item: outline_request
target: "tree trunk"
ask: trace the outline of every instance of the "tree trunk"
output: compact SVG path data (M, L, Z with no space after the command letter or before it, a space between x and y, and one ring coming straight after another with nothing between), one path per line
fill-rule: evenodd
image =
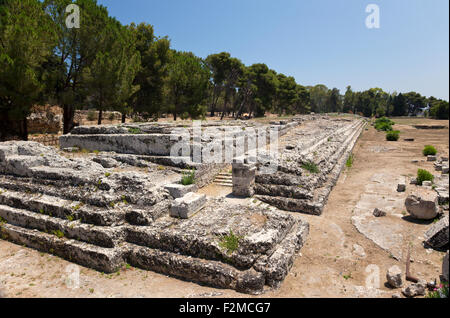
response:
M28 133L27 120L26 116L22 119L21 124L21 139L24 141L28 141Z
M175 122L177 119L177 113L175 112L173 112L173 118Z
M102 117L103 111L102 109L99 110L98 121L98 125L101 125L102 121Z
M122 117L121 121L122 123L126 123L126 113L122 113Z
M73 129L74 125L73 121L74 117L74 109L73 107L68 105L64 105L63 108L63 134L68 134Z

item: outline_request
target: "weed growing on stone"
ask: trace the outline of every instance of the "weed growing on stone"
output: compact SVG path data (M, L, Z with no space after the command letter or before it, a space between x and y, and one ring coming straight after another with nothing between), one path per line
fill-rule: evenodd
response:
M129 128L128 130L130 134L141 134L142 132L140 128L136 127L137 128Z
M64 237L64 233L62 231L58 230L54 230L53 232L52 230L52 234L58 237L58 238L62 238Z
M220 247L227 250L227 254L231 254L239 248L239 242L241 238L241 237L236 236L230 228L230 233L222 238L222 239L219 244Z
M317 173L319 172L319 168L318 167L315 163L311 162L306 162L302 164L302 168L312 173Z
M194 184L195 182L195 171L193 170L189 172L183 172L183 174L181 180L181 184L185 186Z

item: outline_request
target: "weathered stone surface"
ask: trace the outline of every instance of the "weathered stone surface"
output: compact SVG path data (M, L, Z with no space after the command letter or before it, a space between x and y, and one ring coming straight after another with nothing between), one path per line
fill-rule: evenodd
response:
M204 206L206 202L206 195L199 194L191 192L180 198L175 199L170 209L170 215L173 217L178 217L184 219L191 217L194 213L198 212Z
M448 282L449 280L449 252L448 250L443 260L442 269L442 278L446 281Z
M383 217L387 215L387 213L377 208L376 208L373 213L374 216L377 217Z
M429 190L423 189L413 195L408 196L405 202L406 208L409 214L415 218L420 219L428 220L433 219L437 216L438 212L438 196L436 192Z
M420 283L414 283L406 287L402 290L402 292L406 297L410 298L418 296L424 296L426 291L426 284Z
M171 196L176 199L184 196L188 193L197 191L197 186L195 185L189 185L185 186L181 184L169 184L164 186L165 189L168 190Z
M429 162L433 162L437 160L437 156L433 155L429 155L428 157L427 155L427 161Z
M427 187L431 187L433 185L432 181L423 181L422 184L422 186Z
M399 288L403 286L402 271L396 264L388 269L386 276L387 281L390 286L394 288Z
M429 246L436 248L441 248L445 246L448 246L449 242L449 220L448 216L445 216L436 223L429 228L425 234L425 243Z
M222 288L233 288L240 292L257 294L262 292L265 285L277 288L288 274L298 251L304 244L309 232L309 226L306 221L285 213L253 207L231 205L220 200L207 201L205 196L190 192L175 200L174 188L164 188L164 184L179 180L179 168L195 168L196 181L204 185L223 165L193 163L188 157L181 165L172 164L169 169L157 167L154 163L163 164L171 160L170 154L164 157L171 145L167 140L175 125L146 124L142 125L123 125L119 127L77 127L71 135L62 137L62 148L66 142L82 141L77 148L118 152L92 154L62 155L53 148L26 142L0 143L0 216L9 222L1 226L2 236L11 241L54 254L82 265L104 272L113 272L127 263L166 274ZM342 139L336 137L336 145L323 154L323 159L331 156L332 163L326 166L321 176L311 176L305 182L314 181L314 186L321 188L314 193L297 187L298 174L289 178L293 183L283 188L282 193L294 192L300 201L305 199L312 208L323 207L327 195L340 172L342 164L341 158L346 156L357 134L351 130L358 127L353 121L339 122L345 129ZM233 249L222 242L233 233L239 242L237 249ZM285 134L298 123L285 123L278 125L279 134ZM181 199L177 218L169 217L170 209L178 206L177 199ZM233 133L239 133L242 140L247 143L248 134L239 126ZM313 138L308 143L313 147L317 141ZM269 127L257 128L267 132ZM294 185L300 191L291 191ZM327 177L332 181L325 185ZM329 133L321 138L327 140ZM296 168L290 165L287 170Z
M406 190L406 178L402 177L401 179L400 177L397 187L397 192L405 192Z

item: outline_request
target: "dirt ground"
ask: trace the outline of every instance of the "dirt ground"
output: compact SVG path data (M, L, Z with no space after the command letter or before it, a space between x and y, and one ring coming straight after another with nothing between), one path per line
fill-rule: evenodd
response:
M276 290L269 291L259 297L390 297L401 290L393 290L385 286L385 272L391 265L399 265L404 272L404 259L397 261L392 255L358 232L352 222L355 207L360 203L375 175L382 173L388 176L414 176L420 166L434 173L433 164L425 161L421 153L424 145L433 144L442 155L449 155L449 130L418 130L409 125L427 123L448 125L448 121L432 121L420 119L396 119L397 124L394 128L402 132L400 142L386 142L384 133L375 131L372 126L363 133L355 148L353 166L344 171L331 194L322 216L302 216L310 222L310 235L282 286ZM124 268L116 273L108 275L70 263L57 257L0 240L0 296L7 297L211 297L249 297L231 290L215 289L134 268ZM412 247L412 273L422 279L433 280L440 276L443 253L424 249L419 240L429 224L409 222L397 216L403 212L395 209L385 220L392 218L392 224L399 223L407 241ZM216 195L226 196L232 189L213 186L202 191ZM397 195L395 187L388 187L393 197ZM415 138L415 142L404 142L403 138ZM412 159L419 159L419 163L412 163ZM408 191L414 190L408 184ZM367 288L372 285L379 288ZM390 194L383 192L383 197ZM406 245L401 245L403 252Z

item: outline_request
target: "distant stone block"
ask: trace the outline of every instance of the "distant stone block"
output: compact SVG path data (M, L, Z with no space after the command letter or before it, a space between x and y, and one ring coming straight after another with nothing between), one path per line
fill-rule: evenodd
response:
M429 155L428 157L427 155L427 160L428 162L432 162L437 161L437 156L433 155Z

